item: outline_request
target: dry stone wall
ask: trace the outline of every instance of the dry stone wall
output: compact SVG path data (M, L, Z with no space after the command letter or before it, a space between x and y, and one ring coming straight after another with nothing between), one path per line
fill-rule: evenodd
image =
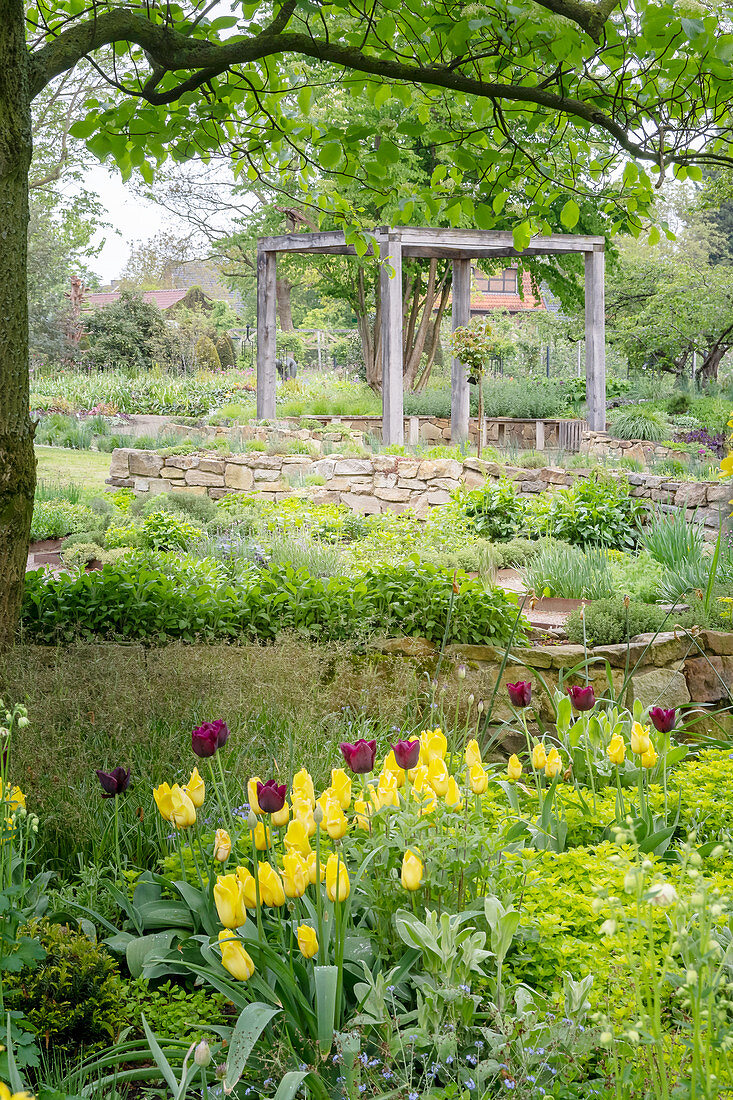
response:
M121 448L113 451L108 483L115 487L130 487L137 493L185 492L219 498L231 492L257 492L276 500L300 491L318 503L342 503L362 514L410 510L423 519L431 507L448 503L452 493L462 485L470 489L506 477L515 482L520 495L531 496L547 489L569 487L577 480L588 476L591 470L568 470L552 466L531 470L468 457L462 462L452 459L426 459L415 456L373 455L365 458L335 453L327 455L270 455L259 452L228 454L217 452L162 456L155 452ZM688 518L702 525L707 538L716 539L721 515L730 513L731 486L722 483L686 482L658 475L625 473L633 495L652 502L662 509L684 508Z

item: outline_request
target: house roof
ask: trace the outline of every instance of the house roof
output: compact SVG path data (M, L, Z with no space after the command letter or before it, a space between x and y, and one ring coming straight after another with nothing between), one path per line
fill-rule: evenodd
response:
M470 307L472 313L482 313L494 310L505 310L511 313L545 310L546 306L541 297L537 299L533 291L530 273L524 270L522 281L523 298L517 290L491 290L488 276L474 267ZM517 268L508 268L507 272L517 273Z
M178 289L155 290L144 292L142 296L146 302L157 305L159 309L165 310L181 301L187 293L187 288ZM83 310L87 311L102 308L119 301L121 295L119 289L108 292L85 293L83 301Z

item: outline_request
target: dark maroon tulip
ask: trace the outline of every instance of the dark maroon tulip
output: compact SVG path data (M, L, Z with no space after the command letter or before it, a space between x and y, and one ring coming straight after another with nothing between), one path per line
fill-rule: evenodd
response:
M420 750L420 744L419 740L410 741L405 739L399 741L392 746L396 762L401 769L406 770L410 770L416 766L419 758Z
M365 774L373 770L376 756L376 740L370 740L360 739L353 744L344 742L340 744L340 749L348 767L356 774Z
M649 709L649 716L655 728L661 733L667 733L674 729L676 722L676 709L666 709L659 707L654 707Z
M286 785L278 785L275 779L271 779L264 783L257 781L257 799L260 809L265 813L273 814L283 809L287 789Z
M218 719L203 724L192 731L192 748L195 754L202 758L212 757L226 742L230 732L224 721Z
M519 681L514 684L507 684L507 689L511 703L516 707L523 708L529 706L531 701L532 687L531 682Z
M596 702L593 687L591 686L582 687L578 686L573 686L568 689L568 694L575 709L581 712L592 710Z
M103 798L113 798L127 790L130 784L130 768L126 768L119 766L114 768L111 772L105 772L101 770L96 770L96 774L103 789Z

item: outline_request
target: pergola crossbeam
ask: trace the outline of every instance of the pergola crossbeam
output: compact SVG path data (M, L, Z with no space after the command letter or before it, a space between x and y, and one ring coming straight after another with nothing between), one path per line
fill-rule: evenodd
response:
M374 241L367 254L380 256L380 292L382 307L382 344L383 442L401 444L403 440L403 375L402 260L418 258L449 259L453 264L453 328L468 324L470 317L470 262L475 259L508 258L526 259L536 256L583 254L585 258L586 389L589 426L594 430L605 430L604 237L564 234L551 234L532 238L524 250L515 249L511 232L418 227L380 227L366 233ZM346 242L345 232L335 230L315 233L294 233L258 239L257 349L257 412L260 419L275 419L275 357L276 257L286 253L356 256L356 249ZM464 366L454 358L452 365L451 431L453 442L467 440L469 433L468 385Z

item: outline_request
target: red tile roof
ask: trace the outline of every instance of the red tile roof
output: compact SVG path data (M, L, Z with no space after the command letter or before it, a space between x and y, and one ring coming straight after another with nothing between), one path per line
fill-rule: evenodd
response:
M472 274L471 313L483 313L499 309L506 310L511 313L541 310L545 310L546 306L541 298L537 299L533 293L530 272L523 272L523 299L517 292L495 291L488 291L488 277L482 272L474 268ZM506 269L509 271L517 269Z
M145 301L157 305L159 309L165 310L181 301L187 293L187 289L169 289L167 290L156 290L145 292L142 296ZM108 292L86 293L83 300L83 310L91 310L101 308L112 304L120 299L120 290Z

